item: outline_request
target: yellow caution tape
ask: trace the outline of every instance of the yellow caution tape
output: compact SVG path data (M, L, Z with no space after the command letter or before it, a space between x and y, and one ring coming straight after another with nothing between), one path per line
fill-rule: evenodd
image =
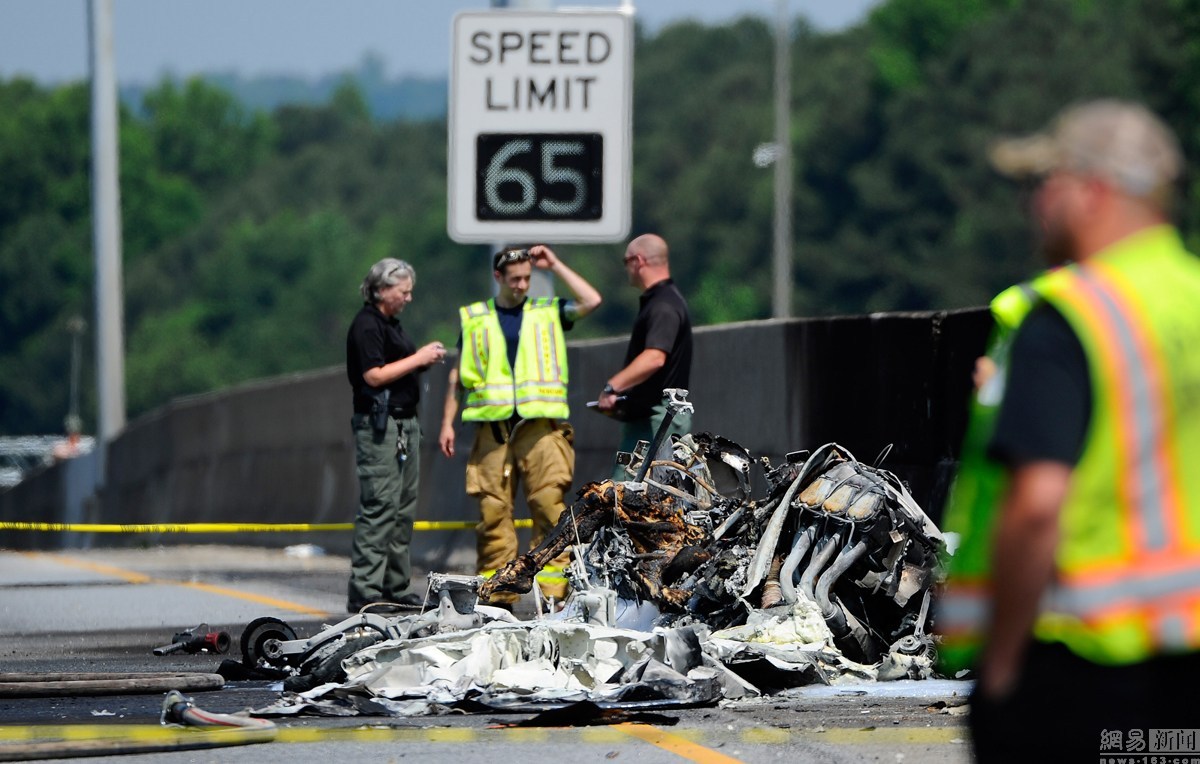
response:
M354 527L353 523L228 523L118 524L59 523L2 521L0 525L0 531L82 532L89 533L206 533L351 531ZM415 521L413 530L422 531L474 530L476 523L469 521ZM514 520L516 528L532 528L532 521L526 519Z

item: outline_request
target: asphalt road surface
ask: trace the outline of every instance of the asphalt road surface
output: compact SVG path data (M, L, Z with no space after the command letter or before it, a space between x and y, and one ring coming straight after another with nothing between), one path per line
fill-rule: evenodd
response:
M533 714L461 714L427 717L292 717L274 720L277 728L273 742L138 754L139 746L210 745L211 733L166 736L159 722L165 695L162 691L112 695L15 698L0 693L0 760L66 739L107 754L91 760L133 762L323 762L365 761L544 762L584 761L669 762L969 762L965 718L966 682L935 680L804 687L789 694L702 708L656 710L649 716L575 720L572 726L512 726L533 719ZM349 563L345 557L296 554L274 549L225 546L187 546L43 553L0 551L0 673L100 672L120 678L143 672L213 673L224 658L238 659L240 632L249 621L266 614L284 619L303 637L343 618ZM185 693L203 711L226 714L264 706L279 696L278 684L259 680L227 682L223 688ZM156 657L150 651L200 623L229 633L234 643L229 655L175 653Z

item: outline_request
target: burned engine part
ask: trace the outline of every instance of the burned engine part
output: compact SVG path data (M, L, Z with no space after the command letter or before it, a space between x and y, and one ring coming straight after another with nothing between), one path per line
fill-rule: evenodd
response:
M891 653L917 655L933 647L925 633L928 607L920 607L937 576L942 536L894 474L856 460L850 452L834 443L789 455L786 462L774 470L764 461L771 492L760 501L749 498L749 454L732 442L704 433L674 440L671 453L646 463L645 449L633 463L644 481L591 483L580 490L578 500L540 547L509 564L481 587L481 591L529 591L536 571L573 544L577 560L569 574L576 590L597 584L616 591L619 599L650 600L659 607L661 625L701 622L717 630L744 623L751 610L812 601L826 623L835 645L852 661L875 664Z
M681 413L692 413L694 409L693 405L686 400L688 390L675 388L663 389L663 401L665 408L665 415L654 437L654 441L646 452L633 482L643 482L653 459L658 459L671 424L675 416Z
M565 616L577 615L584 623L604 627L611 627L616 625L617 599L617 591L600 586L594 586L588 589L576 593L568 602L568 606L577 612L567 612Z
M751 494L750 469L753 459L745 448L725 438L705 432L694 436L697 457L703 460L711 478L712 485L719 495L736 504L749 500Z
M478 576L468 576L434 573L429 573L429 591L437 595L438 600L437 609L438 627L440 631L471 628L479 625L481 621L475 609L479 599L479 589L483 579Z
M779 571L779 584L781 596L785 602L792 603L798 601L794 582L797 568L811 547L816 536L817 526L811 525L802 532L795 535L793 544Z
M785 601L792 605L802 597L817 602L838 646L852 659L869 663L879 662L906 627L921 641L927 608L916 614L906 611L914 594L927 592L935 577L943 538L897 478L889 472L860 463L846 450L831 443L812 453L793 485L805 484L794 500L786 494L773 511L769 528L755 554L756 561L786 552L779 582ZM778 541L786 524L793 530L788 548ZM758 585L755 576L747 582L747 593Z
M786 508L790 507L795 494L816 472L813 459L809 459L805 464L800 466L790 478L781 498L775 499L774 495L782 483L778 484L762 510L763 515L771 510L770 518L762 533L765 543L759 543L759 539L754 539L756 551L747 574L747 586L740 596L745 597L762 581L769 569L770 563L774 556L774 550L788 515Z
M558 523L537 547L509 562L479 588L479 597L486 601L499 592L525 593L530 591L537 573L570 546L582 538L590 539L600 528L611 524L616 510L619 488L610 481L586 484L579 491L575 503L563 512Z
M768 570L767 579L763 587L759 606L764 609L778 606L784 602L779 577L784 559L780 556L775 556L772 560Z
M614 589L629 598L676 601L680 598L663 589L664 573L682 549L700 546L707 534L703 527L686 522L684 510L688 503L670 494L636 484L602 481L581 487L575 503L538 547L510 562L480 587L480 597L486 599L498 592L530 592L535 574L572 544L600 541L600 557L586 576L590 581ZM680 570L673 569L671 575L678 578ZM585 549L582 554L586 561L589 554Z

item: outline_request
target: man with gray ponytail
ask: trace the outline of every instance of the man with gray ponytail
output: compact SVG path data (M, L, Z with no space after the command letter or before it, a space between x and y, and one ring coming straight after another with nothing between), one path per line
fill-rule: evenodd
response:
M416 512L419 472L420 430L416 415L420 389L416 375L445 358L445 346L435 341L418 348L403 329L397 317L412 300L416 272L407 262L387 257L372 266L359 288L364 301L347 334L347 375L353 391L352 429L355 441L356 468L360 486L360 505L356 518L351 557L351 575L348 588L348 612L356 612L377 603L418 604L421 598L411 587L410 545Z

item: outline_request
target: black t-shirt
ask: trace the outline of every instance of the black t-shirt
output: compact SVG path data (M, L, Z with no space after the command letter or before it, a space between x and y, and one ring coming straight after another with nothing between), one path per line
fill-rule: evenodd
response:
M686 301L672 280L666 279L647 289L640 298L640 308L633 327L625 359L625 366L646 349L657 349L667 353L666 364L645 381L625 392L628 398L620 407L623 419L639 419L649 417L653 407L662 403L662 390L669 388L688 388L693 346L691 322Z
M989 455L1012 467L1035 461L1053 461L1073 465L1080 459L1091 416L1092 396L1089 370L1082 345L1065 318L1051 306L1043 304L1034 309L1019 329L1012 346L1009 374L994 433L989 445Z
M363 392L371 390L363 378L364 372L410 356L416 351L416 345L403 330L398 319L385 317L374 305L364 304L352 322L347 335L346 350L348 380L354 392L354 412L359 413L369 413L373 399ZM405 375L387 386L390 391L389 408L394 411L415 408L420 399L417 373Z

